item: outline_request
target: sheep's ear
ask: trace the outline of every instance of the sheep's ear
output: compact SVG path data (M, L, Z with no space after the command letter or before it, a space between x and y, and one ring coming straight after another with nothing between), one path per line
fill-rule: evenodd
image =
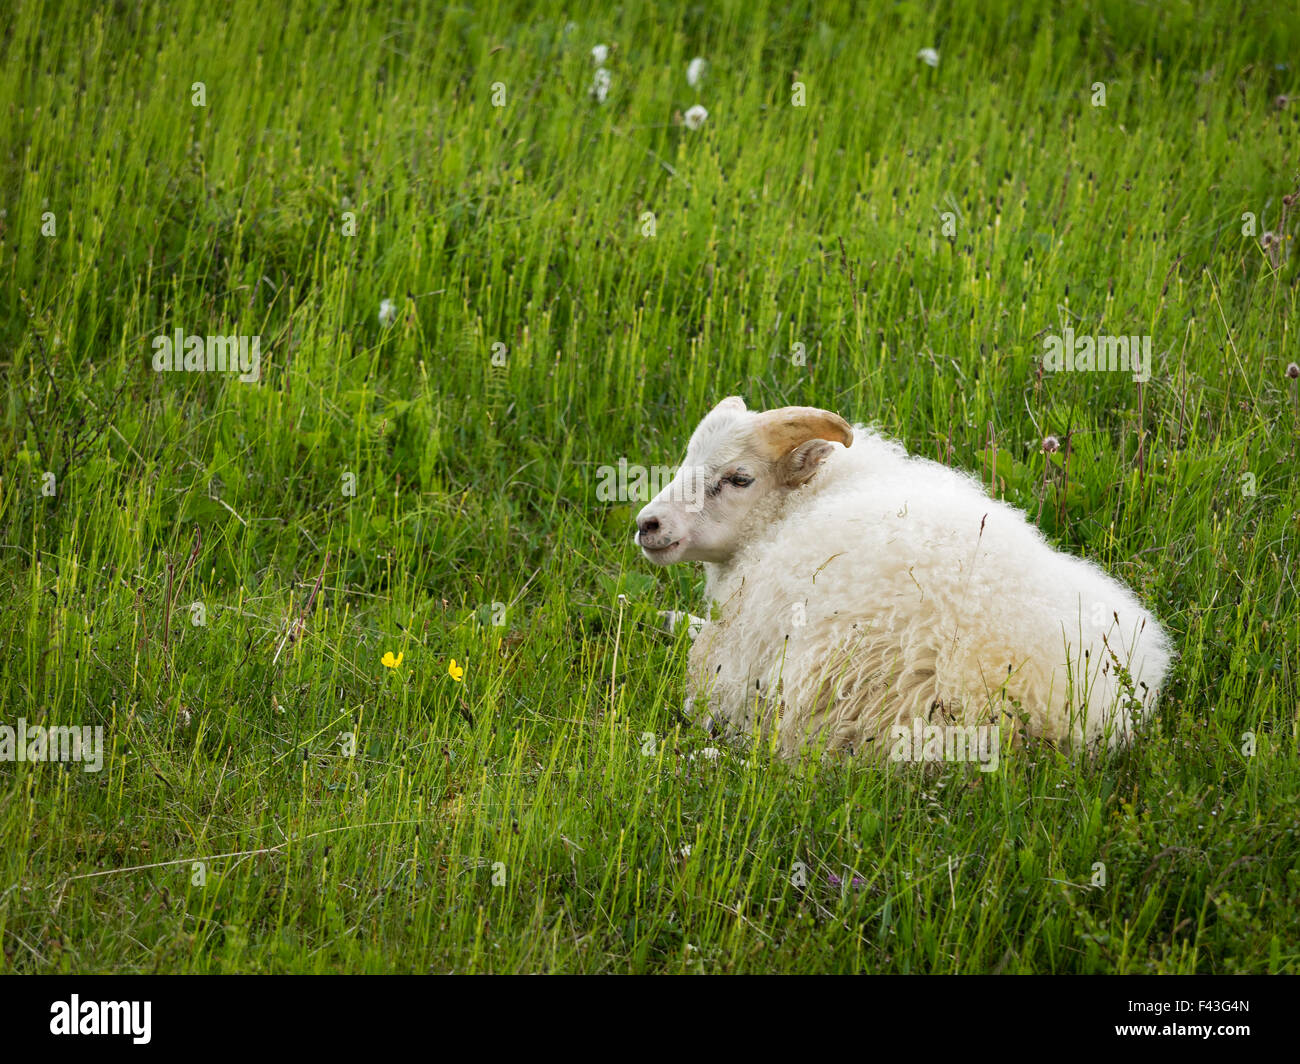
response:
M753 424L755 444L763 455L773 460L780 460L804 442L814 439L841 443L846 447L852 444L853 436L852 428L843 418L832 412L810 407L787 407L756 414Z
M778 483L788 488L798 487L810 480L822 463L834 451L831 443L823 439L813 439L805 442L786 454L777 462L776 475Z
M746 407L743 398L739 396L730 396L719 402L715 407L715 411L725 411L746 412Z

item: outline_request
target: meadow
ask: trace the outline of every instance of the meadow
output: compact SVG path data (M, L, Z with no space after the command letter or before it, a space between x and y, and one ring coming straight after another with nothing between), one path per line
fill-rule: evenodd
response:
M1300 517L1296 222L1300 215L1300 14L1293 5L1032 0L670 4L159 3L9 3L0 14L0 724L103 728L102 766L0 759L0 972L1151 973L1300 972L1300 601L1295 582ZM916 452L977 474L1064 549L1091 558L1138 590L1174 637L1179 657L1153 722L1130 749L1103 758L1031 743L987 774L968 764L906 772L843 758L782 761L760 742L722 747L682 714L688 636L659 626L658 610L702 611L699 567L652 568L632 543L636 491L599 492L612 469L679 463L692 427L717 400L735 393L754 409L806 403L877 425ZM1151 377L1044 368L1045 336L1150 336ZM155 371L156 338L258 336L259 373Z

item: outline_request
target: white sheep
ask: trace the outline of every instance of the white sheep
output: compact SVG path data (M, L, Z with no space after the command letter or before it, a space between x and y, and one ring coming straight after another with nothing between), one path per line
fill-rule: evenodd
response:
M1136 725L1150 715L1172 659L1169 641L1154 617L1125 586L1088 561L1055 550L1020 510L990 498L974 477L906 453L901 445L833 413L803 406L751 413L738 396L720 402L697 426L679 472L637 516L636 543L654 564L703 560L712 614L701 626L690 654L691 701L706 703L712 720L739 731L757 728L788 757L813 742L830 749L886 752L895 728L1003 724L1013 732L1096 747L1129 740Z

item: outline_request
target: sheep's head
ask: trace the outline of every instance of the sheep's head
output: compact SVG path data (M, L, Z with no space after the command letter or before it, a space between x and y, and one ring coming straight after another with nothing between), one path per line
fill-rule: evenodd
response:
M704 418L691 437L683 463L674 478L638 515L635 540L649 560L662 566L679 561L727 562L742 545L751 512L774 492L787 492L809 481L837 443L849 447L853 438L851 426L837 414L810 407L789 407L763 412L749 412L738 396L724 399Z

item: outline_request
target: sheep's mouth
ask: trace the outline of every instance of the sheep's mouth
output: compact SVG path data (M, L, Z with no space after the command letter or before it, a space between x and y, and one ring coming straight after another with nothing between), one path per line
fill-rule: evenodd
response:
M670 555L681 546L681 540L676 540L666 545L661 547L653 547L643 544L640 545L643 552L648 559L663 564Z

